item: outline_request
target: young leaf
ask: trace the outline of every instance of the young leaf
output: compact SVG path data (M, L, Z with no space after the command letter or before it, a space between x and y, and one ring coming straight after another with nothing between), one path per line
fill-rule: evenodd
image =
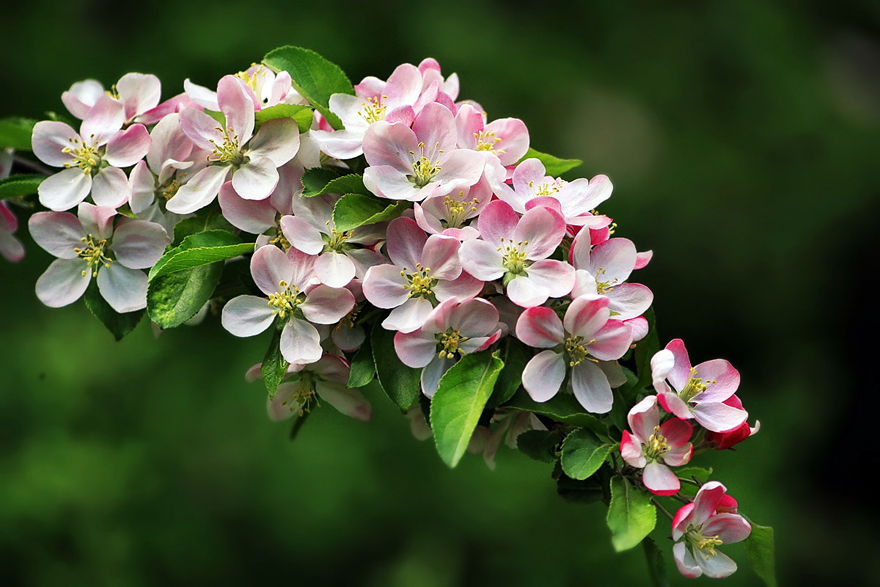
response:
M172 243L172 247L176 247L180 245L185 238L191 235L203 232L215 230L222 230L232 233L234 228L222 215L219 211L211 210L206 214L182 219L174 226L174 239ZM230 245L241 241L237 239L230 242Z
M645 552L649 574L653 587L670 587L666 578L665 563L662 553L656 543L650 538L645 538L642 543Z
M763 581L767 587L776 587L777 583L775 571L775 556L774 531L772 527L766 527L751 523L752 530L745 542L746 549L750 563L754 571Z
M361 388L372 382L375 376L376 368L372 353L370 337L368 333L366 338L355 354L351 362L351 367L348 385L349 388Z
M487 404L487 408L495 408L511 399L521 385L521 375L531 356L529 352L523 344L512 337L506 337L500 347L500 357L504 363L504 368L500 374L492 394Z
M656 524L656 509L651 500L650 494L634 487L624 478L616 476L611 479L611 498L607 518L607 524L612 532L612 544L617 552L630 549L638 545L654 528Z
M421 370L408 367L399 360L393 345L394 332L382 328L378 320L372 329L370 339L377 377L383 390L403 413L415 404L421 394L420 377Z
M606 425L596 417L588 413L584 409L571 394L560 393L550 400L542 403L535 402L524 389L520 389L504 406L509 408L543 415L559 422L587 428L603 438L608 438L608 430Z
M177 327L196 315L213 294L223 272L223 262L218 262L168 274L150 280L147 293L147 307L151 320L164 329Z
M591 476L600 468L616 445L602 442L590 431L583 428L579 428L570 433L565 439L562 448L561 464L564 472L570 477L577 480L583 480Z
M291 76L294 88L320 112L336 130L343 128L341 121L328 109L329 99L332 94L338 93L354 95L354 88L342 69L313 51L295 46L284 46L269 52L262 62L277 71L282 70L287 71Z
M185 238L179 247L165 253L149 273L150 280L179 271L206 265L254 252L254 243L241 243L236 236L222 230L212 230L191 235Z
M441 377L438 388L431 401L430 420L438 453L448 466L455 467L467 449L468 444L494 386L499 373L503 367L503 362L488 351L482 351L464 356Z
M387 200L380 200L372 196L367 196L360 194L352 193L343 195L336 203L333 210L333 220L338 231L348 231L358 227L396 218L404 211L406 204L402 202L387 203Z
M517 448L522 452L531 458L543 462L551 463L557 461L556 448L562 439L562 435L558 431L530 430L522 433L517 437Z
M42 175L22 174L17 174L0 180L0 200L5 199L33 194L36 194L39 186L47 176Z
M117 313L102 297L94 280L93 279L84 295L85 305L89 310L110 332L118 342L133 330L141 320L145 312L141 310L125 313Z
M312 197L327 193L336 194L345 194L354 193L372 197L371 192L365 188L362 176L357 174L350 174L342 176L337 176L330 178L327 182L321 181L329 174L313 174L309 177L305 177L313 170L309 169L303 177L302 182L304 186L303 197ZM308 182L309 187L306 186Z
M520 161L532 158L537 158L545 165L546 175L556 177L582 164L582 160L572 159L563 159L547 154L535 150L530 148Z
M0 119L0 150L10 148L21 151L32 151L32 140L33 128L37 121L29 119L17 117Z
M285 376L289 365L281 353L280 348L281 328L275 328L273 331L273 337L267 350L261 365L261 376L267 389L268 394L270 399L274 397L278 387Z
M306 169L302 176L301 181L303 188L303 196L310 197L325 193L324 187L332 181L341 177L337 170L327 168L318 167Z
M289 118L295 120L301 133L305 133L310 129L313 119L312 109L304 105L279 104L260 110L255 113L255 120L257 124L262 124L271 120Z

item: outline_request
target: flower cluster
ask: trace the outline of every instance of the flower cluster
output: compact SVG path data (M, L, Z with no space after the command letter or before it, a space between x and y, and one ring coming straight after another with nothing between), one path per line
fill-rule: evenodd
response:
M529 453L559 462L567 478L582 482L600 468L649 494L686 500L673 521L674 557L684 575L727 576L737 567L714 547L747 537L750 525L736 514L719 482L704 483L691 502L674 471L704 449L727 449L755 432L736 393L740 374L725 360L708 361L693 368L681 339L660 350L649 311L653 301L651 289L631 279L653 256L618 235L612 218L596 210L612 196L612 182L604 175L567 181L558 176L572 166L531 149L526 123L514 118L491 119L475 101L460 99L457 75L445 76L435 59L398 66L386 81L370 76L353 86L331 66L317 77L295 81L269 54L265 63L222 78L208 88L186 80L183 92L163 102L157 77L130 72L108 90L94 79L74 84L61 98L79 129L61 120L37 122L32 133L33 155L44 165L61 169L38 184L39 201L48 211L34 213L27 224L36 243L57 258L36 283L36 294L47 306L62 307L82 297L92 284L113 313L144 311L161 328L173 327L222 306L222 327L239 338L274 333L264 361L249 371L248 379L262 378L269 390L267 409L272 421L304 416L324 401L350 417L369 421L373 407L361 388L375 378L402 411L408 412L419 437L435 436L441 456L454 466L467 444L492 466L501 441L529 452L525 438L540 439L553 449ZM13 235L17 218L0 202L0 251L11 261L24 254ZM601 447L608 459L572 472L567 451L578 441ZM307 59L310 67L326 66L297 48L282 48L286 59ZM463 429L438 425L446 415L469 422ZM313 87L324 80L336 91Z

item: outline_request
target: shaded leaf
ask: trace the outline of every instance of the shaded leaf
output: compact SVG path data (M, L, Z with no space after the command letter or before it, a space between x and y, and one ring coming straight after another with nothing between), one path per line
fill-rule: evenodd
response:
M369 331L364 341L352 359L349 380L347 386L350 388L362 388L374 380L376 368L373 356ZM375 326L377 329L381 326Z
M401 411L405 412L416 403L421 393L420 380L421 370L408 367L399 360L393 345L394 333L381 327L380 320L377 320L372 330L370 338L377 377L382 388L386 394L398 407Z
M547 175L555 177L564 173L581 165L583 161L576 159L562 159L530 148L520 161L532 158L537 158L543 163Z
M504 363L504 367L499 376L492 394L487 404L487 408L494 408L510 400L520 387L522 373L532 354L524 344L509 335L500 346L500 357Z
M611 502L608 510L607 523L612 532L612 544L617 552L630 549L638 545L654 528L656 524L656 509L651 500L650 494L633 486L624 478L616 476L611 479Z
M278 104L261 110L255 113L255 120L257 124L262 124L271 120L290 118L297 122L300 133L305 133L310 129L313 119L313 111L309 106L302 105Z
M196 315L213 294L223 272L223 262L197 267L160 276L150 281L147 293L147 307L151 320L164 329L177 327Z
M47 176L34 174L17 174L0 180L0 200L33 194L36 194L39 186Z
M185 238L179 247L166 252L151 270L149 276L150 280L175 272L211 264L254 252L254 243L241 243L239 238L231 233L221 230L211 230L193 234Z
M591 476L600 468L616 445L602 442L590 431L582 428L573 431L566 437L562 447L561 463L564 473L574 479L583 480Z
M302 181L304 188L303 197L312 197L327 193L334 194L348 194L350 193L371 196L371 193L364 186L362 176L357 174L350 174L342 176L335 175L331 178L329 173L322 173L327 170L321 168L308 169L303 177Z
M112 308L101 295L95 280L92 280L84 296L85 305L89 310L110 332L117 342L133 331L142 319L146 311L138 310L133 312L119 313Z
M260 371L270 399L274 397L280 384L286 375L289 364L282 355L280 349L280 343L282 328L274 328L272 338L263 359Z
M9 118L0 119L0 150L10 148L21 151L32 151L32 140L33 128L38 121L19 117L11 117Z
M745 546L752 569L763 581L767 587L776 587L777 583L775 568L775 548L774 531L772 527L766 527L751 523L752 530L745 542Z
M670 587L666 577L665 563L662 553L656 543L650 538L645 538L642 543L645 552L649 575L651 582L654 587Z
M174 238L172 243L172 247L178 247L186 237L197 233L215 230L223 230L231 233L235 229L222 215L219 211L212 209L206 214L182 219L174 226ZM240 242L240 240L236 240L229 243Z
M556 448L562 440L562 435L557 431L533 430L522 432L517 438L517 448L522 452L531 458L543 462L551 463L557 461Z
M519 389L511 399L504 407L530 412L546 416L559 422L587 428L603 438L608 438L608 430L606 425L595 416L586 412L573 395L566 393L559 393L549 401L541 403L535 402L524 389Z

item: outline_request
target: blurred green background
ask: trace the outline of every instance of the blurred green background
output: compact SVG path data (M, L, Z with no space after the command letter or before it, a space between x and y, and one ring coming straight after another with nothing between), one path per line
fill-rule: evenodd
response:
M655 252L654 262L638 276L654 290L662 340L684 337L695 361L728 357L743 375L740 397L764 428L736 451L705 458L754 521L776 527L779 577L784 585L880 584L875 484L867 477L877 464L874 415L877 315L870 305L877 288L878 155L880 144L880 5L870 0L779 2L756 0L699 3L611 2L570 5L454 0L442 3L266 2L247 4L225 0L196 4L165 0L129 7L113 2L32 1L3 6L0 114L40 117L45 110L63 110L59 95L75 81L95 77L108 86L129 70L159 75L165 99L180 91L185 77L208 86L284 43L310 47L341 66L355 83L368 74L386 78L396 64L432 56L461 77L461 97L478 100L493 118L515 116L527 122L536 149L586 161L580 175L609 174L616 187L604 210L618 221L618 233ZM246 584L275 580L290 584L417 585L647 585L642 551L613 554L601 506L569 506L556 496L549 466L504 449L492 473L474 456L448 471L429 442L419 443L388 401L374 394L374 421L363 425L328 409L316 411L294 443L287 441L288 426L267 421L261 384L245 384L243 371L261 358L266 339L235 340L214 321L154 337L146 323L119 345L79 304L57 311L39 305L32 286L52 258L25 237L29 258L19 266L0 262L0 581L12 585ZM727 585L757 585L741 544L722 548L741 564ZM672 567L668 526L662 519L654 537L666 551L671 584L689 584Z

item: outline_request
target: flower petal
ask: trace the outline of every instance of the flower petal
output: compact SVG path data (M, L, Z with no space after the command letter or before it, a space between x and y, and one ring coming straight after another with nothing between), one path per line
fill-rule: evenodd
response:
M70 213L54 212L39 212L32 215L28 223L30 233L35 242L42 248L54 256L64 259L77 259L77 253L73 250L83 245L81 239L86 236L81 224L77 217Z
M607 378L600 368L590 361L585 361L571 368L571 381L572 389L577 400L588 412L600 414L610 412L613 402L613 395Z
M647 464L644 469L642 479L647 489L652 493L663 496L672 496L680 490L680 482L677 476L665 465L655 461Z
M226 166L208 166L200 171L178 190L174 196L167 203L165 209L176 214L188 214L205 207L211 203L217 195L225 181L230 168Z
M72 208L84 200L92 188L92 177L76 167L61 171L47 178L38 186L38 194L40 203L51 210L62 211Z
M132 220L126 219L119 223L114 234L112 250L117 261L127 267L134 269L145 269L153 266L164 253L164 249L171 241L164 229L158 224L141 220Z
M255 336L267 330L275 319L275 313L265 298L249 295L240 295L229 301L223 308L221 316L222 326L234 336L243 337Z
M304 302L300 305L300 309L307 320L317 324L334 324L351 311L355 303L354 297L349 290L342 288L335 288L324 285L318 285L309 290Z
M291 364L307 364L317 362L322 357L322 349L320 343L320 335L314 326L308 322L292 317L283 328L280 343L280 350L283 357Z
M268 198L278 183L279 177L276 164L270 159L265 157L253 159L233 172L232 179L232 185L238 195L247 200L262 200Z
M36 286L36 294L42 303L49 307L57 308L68 305L79 299L88 287L91 275L85 262L79 259L58 259L53 261L37 281Z
M516 324L516 337L529 346L539 348L552 348L564 341L564 334L562 322L554 310L547 307L536 306L527 309L520 316Z
M557 394L563 382L566 372L566 367L563 354L550 350L545 350L533 357L526 366L522 374L522 383L532 399L537 402L546 402Z
M118 208L127 202L130 196L130 186L127 178L122 170L116 167L106 167L99 172L93 179L92 186L92 199L96 205L103 207Z

